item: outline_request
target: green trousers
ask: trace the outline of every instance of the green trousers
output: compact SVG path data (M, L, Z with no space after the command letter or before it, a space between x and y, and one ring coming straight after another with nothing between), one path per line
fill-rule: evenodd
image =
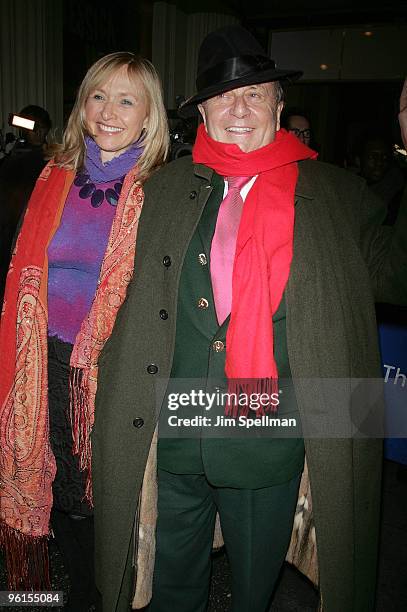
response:
M289 545L300 480L300 475L285 483L256 490L211 487L204 475L177 475L158 469L158 504L157 545L153 587L153 597L147 612L205 612L208 604L211 567L211 554L216 513L219 512L223 536L231 570L232 582L232 612L266 612Z

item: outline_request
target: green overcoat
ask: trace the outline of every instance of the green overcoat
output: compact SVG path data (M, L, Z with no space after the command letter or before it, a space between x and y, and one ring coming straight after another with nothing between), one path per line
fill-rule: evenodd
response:
M200 165L193 166L190 157L168 164L145 184L145 200L138 232L134 276L110 338L101 354L94 428L92 434L96 548L96 580L103 597L103 612L123 612L129 608L133 592L136 509L147 459L165 384L170 374L174 345L178 286L185 253L211 190L212 170ZM406 302L405 269L400 276L400 261L407 261L407 241L402 237L406 214L403 209L394 231L377 223L376 201L362 180L334 167L314 161L300 162L295 199L294 255L286 291L287 337L290 364L301 418L305 418L308 413L330 415L325 390L316 379L381 377L373 300L400 303ZM381 440L362 438L323 439L310 437L305 443L312 493L322 599L325 612L367 612L373 610L378 538L381 467ZM343 404L344 427L350 422L351 406ZM308 379L315 380L312 389L302 387ZM160 316L165 309L168 318Z

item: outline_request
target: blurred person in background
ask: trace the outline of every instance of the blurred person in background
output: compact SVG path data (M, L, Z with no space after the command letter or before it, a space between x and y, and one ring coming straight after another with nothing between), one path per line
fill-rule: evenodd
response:
M20 137L17 141L15 146L11 154L16 154L20 151L26 150L43 149L46 147L47 142L47 138L52 126L52 123L48 111L41 107L36 105L28 105L22 109L18 115L24 118L33 120L35 123L33 129L20 128Z
M407 77L404 82L403 87L400 98L400 104L399 121L401 136L405 148L407 151Z
M402 171L397 165L394 160L392 143L388 137L379 133L371 132L373 133L364 134L359 145L359 154L356 158L360 169L359 173L366 181L369 187L381 200L387 208L387 215L384 223L387 225L393 225L397 217L397 214L405 184L405 178Z
M298 137L300 141L307 146L313 146L312 141L312 136L311 123L307 113L299 108L290 107L283 110L281 116L281 126Z
M168 151L168 131L159 78L151 62L127 52L117 52L101 58L88 71L80 87L61 145L53 148L54 157L41 173L29 202L13 255L7 279L0 329L0 435L2 452L0 466L1 502L0 542L5 552L9 590L49 590L48 541L52 528L71 583L66 611L83 612L93 609L99 597L94 582L94 539L90 432L93 424L99 353L109 337L133 273L136 237L143 200L143 182L163 162ZM34 146L39 146L44 133L39 131ZM107 534L96 535L96 558L99 538Z
M402 437L402 422L399 417L404 413L405 399L396 392L397 372L407 372L407 307L400 304L396 305L382 302L376 304L376 313L379 331L383 376L387 380L392 381L391 385L385 385L386 405L386 425L388 433L385 442L385 458L395 462L397 466L397 478L403 481L407 481L407 436ZM407 149L407 78L403 86L400 98L399 126L404 149ZM399 192L398 198L402 210L407 200L407 189L404 185L404 191ZM393 223L398 213L397 207L389 210L386 221ZM406 155L400 154L401 168L407 169L406 163L407 159ZM388 369L390 364L396 364L394 370ZM395 431L397 437L392 437Z
M47 138L52 125L49 114L44 108L34 105L30 105L23 108L17 115L35 121L33 130L20 128L19 135L10 153L2 162L0 166L0 305L3 297L6 276L10 260L12 240L16 230L18 222L26 206L37 179L47 162L48 147Z

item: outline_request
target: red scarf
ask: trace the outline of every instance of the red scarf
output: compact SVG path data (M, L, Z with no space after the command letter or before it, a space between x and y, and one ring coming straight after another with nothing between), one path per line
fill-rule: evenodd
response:
M0 467L0 544L5 551L8 574L8 587L13 590L50 588L48 566L48 547L49 521L52 504L52 488L56 467L49 439L47 376L47 299L48 273L47 248L59 225L66 199L75 173L56 166L50 162L41 173L29 203L8 274L0 328L0 440L1 444ZM126 176L118 203L100 273L98 287L90 310L77 336L71 358L72 373L74 453L79 454L81 468L87 472L87 498L91 501L90 461L91 453L89 434L94 420L94 402L97 379L97 359L110 333L133 272L136 236L143 199L142 187L136 182L137 169L133 168Z
M294 196L298 173L297 161L309 158L315 159L317 154L303 144L293 135L282 129L277 131L274 142L246 154L236 144L226 144L213 140L207 133L204 126L200 124L193 152L193 162L206 165L222 176L258 176L246 199L238 232L232 283L232 300L231 315L226 338L226 357L225 372L228 379L229 393L266 393L270 395L278 391L278 374L274 354L272 317L278 308L288 279L293 252L294 206ZM248 406L228 407L233 415L248 413ZM256 414L264 414L264 408L258 410ZM265 410L274 409L271 403Z

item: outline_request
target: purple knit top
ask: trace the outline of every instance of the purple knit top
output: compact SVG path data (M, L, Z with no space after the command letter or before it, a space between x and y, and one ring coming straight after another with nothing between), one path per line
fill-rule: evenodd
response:
M48 282L48 334L73 344L82 322L89 310L96 290L101 264L107 245L108 238L116 209L105 201L97 208L92 207L89 199L83 199L79 197L80 186L72 185L63 212L60 225L48 248L49 271Z
M136 144L128 151L104 165L100 161L100 152L93 140L90 145L98 167L94 170L95 163L89 160L89 143L86 170L78 174L68 194L59 226L48 248L48 335L57 337L63 341L73 344L82 322L90 309L96 289L102 263L115 213L123 177L135 164L135 149L139 157L142 151ZM107 180L103 182L99 180L104 173Z

